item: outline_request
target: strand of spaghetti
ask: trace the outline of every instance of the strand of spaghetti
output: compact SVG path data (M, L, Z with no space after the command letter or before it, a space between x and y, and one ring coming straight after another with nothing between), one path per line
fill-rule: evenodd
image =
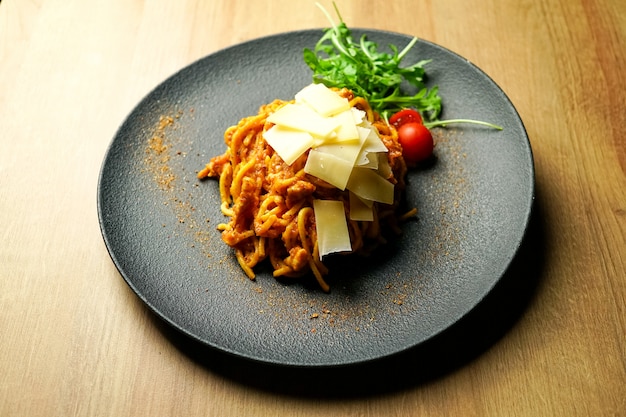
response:
M276 245L276 239L269 239L267 242L269 259L271 264L274 269L275 271L279 265L278 258L277 260Z
M259 236L261 236L265 235L278 219L276 215L271 215L262 223L260 227L256 228L255 229L255 233Z
M264 125L267 114L257 114L259 115L247 117L243 119L243 124L238 125L236 129L233 131L229 141L226 142L231 149L239 150L236 152L232 153L231 158L232 163L236 164L242 161L246 155L241 152L247 148L244 145L246 139L250 140L251 137L261 131Z
M314 246L312 259L314 259L316 266L320 272L324 275L328 275L328 269L325 265L320 258L319 252L319 248L317 240L316 239Z
M253 241L252 249L248 251L246 258L246 264L252 269L263 259L262 254L259 249L260 247L260 238L256 237L252 239Z
M274 206L271 210L263 212L259 211L256 216L254 221L255 223L255 227L266 222L272 217L274 222L278 221L280 215L282 218L282 213L285 209L280 206Z
M235 199L240 196L243 181L249 171L255 166L256 160L251 158L246 164L242 166L239 164L234 175L230 189L230 195Z
M359 222L352 220L349 221L350 227L351 232L352 230L351 238L351 242L352 250L356 252L363 246L363 241L361 225L367 222Z
M265 248L266 239L265 237L261 237L256 240L255 245L256 252L258 253L259 259L263 259L266 257L266 253Z
M294 175L288 178L284 179L278 179L274 181L273 188L274 190L286 189L302 179L306 174L302 168Z
M330 287L322 275L322 272L318 269L318 264L313 257L309 257L309 267L313 273L313 276L315 276L315 279L324 292L330 292ZM314 251L317 251L317 243L316 241ZM327 269L325 272L328 273Z
M329 284L325 281L320 271L317 266L316 262L312 259L310 259L309 262L309 267L313 273L316 280L324 292L330 292L330 288Z
M283 214L282 219L283 220L288 222L293 220L293 219L300 211L305 203L305 200L301 200L287 211Z
M224 141L229 149L231 149L232 138L233 134L239 127L243 122L242 120L238 125L234 125L227 128L224 133Z
M298 245L297 239L298 237L298 228L297 221L292 220L285 228L282 234L281 238L285 248L288 250Z
M285 209L281 205L282 201L282 197L278 195L268 195L266 194L262 200L261 204L259 208L259 214L258 216L261 221L265 221L271 216L278 216L279 213ZM276 205L270 209L269 206L273 204Z
M239 244L243 241L247 239L251 238L255 236L254 230L247 230L239 232L233 233L235 229L229 225L229 228L223 231L222 236L226 243L231 246L235 246Z
M255 274L253 270L250 266L248 266L245 260L245 256L243 254L241 250L235 249L236 258L240 266L245 273L251 280L255 280Z
M417 214L417 208L413 207L413 208L409 210L400 216L399 219L400 221L404 221L408 220L408 219L416 216Z
M226 216L230 217L234 216L234 212L230 207L230 203L227 201L223 201L221 204L220 208L222 213Z
M298 181L298 178L292 177L284 179L276 179L274 182L273 186L273 190L279 190L286 189Z
M219 178L219 184L220 198L222 203L221 208L222 213L227 216L232 217L234 214L233 210L230 207L231 201L229 189L232 183L232 167L230 164L226 164Z
M277 240L272 239L270 242L270 261L274 269L273 274L274 277L287 276L292 273L293 273L293 269L288 265L285 262L279 255L280 252L278 248L276 248Z
M289 274L293 272L293 269L289 266L282 262L281 262L280 266L276 267L275 268L273 272L273 277L289 276Z
M307 225L309 221L314 215L313 209L310 207L304 207L298 213L297 220L299 236L303 247L309 255L308 258L308 264L316 280L324 292L330 292L330 287L324 279L319 267L320 263L317 242L315 239L312 249L311 247L310 241L315 233L313 226L311 224L311 230L307 230ZM323 271L327 274L327 270L322 263Z
M313 209L310 207L306 207L301 209L298 213L297 220L298 231L301 243L303 248L311 255L312 251L309 242L309 233L306 229L306 225L309 217L313 216Z
M204 168L198 172L197 177L200 179L206 178L209 174L210 172L210 168L209 164L206 164Z

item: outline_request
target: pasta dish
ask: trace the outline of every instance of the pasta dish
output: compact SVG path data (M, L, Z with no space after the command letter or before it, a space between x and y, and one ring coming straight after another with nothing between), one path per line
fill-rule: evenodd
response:
M348 105L301 128L289 123L302 121L304 112L293 117L286 111L303 112L307 104L315 106L326 93L317 89L318 84L312 84L309 89L305 89L291 101L276 100L259 108L258 114L243 118L224 132L224 139L227 147L224 154L213 157L198 174L198 179L218 178L221 203L221 211L229 220L218 225L223 241L234 249L239 265L250 279L255 279L255 267L264 260L270 260L274 277L299 277L311 273L325 292L331 289L325 279L329 272L323 261L330 254L367 254L384 242L387 231L398 233L401 218L413 215L415 210L400 216L398 211L405 184L406 167L396 129L372 110L367 101L345 89L327 89ZM352 117L358 136L343 136L342 130L352 129L352 125L339 125L341 117ZM342 175L346 155L351 155L350 170ZM325 97L321 106L328 111L330 101ZM336 236L345 228L348 241ZM354 179L362 176L360 184Z

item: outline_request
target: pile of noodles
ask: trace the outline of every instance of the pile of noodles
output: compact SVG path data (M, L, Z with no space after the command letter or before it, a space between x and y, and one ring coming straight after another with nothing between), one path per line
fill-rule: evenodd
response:
M313 199L329 199L342 201L345 209L352 249L351 253L366 254L386 240L383 236L385 229L399 234L398 222L403 218L412 215L413 211L401 215L397 213L405 185L406 168L396 130L371 109L366 100L345 89L335 91L349 100L350 105L366 112L366 117L377 131L388 151L388 159L392 172L387 180L394 184L395 196L393 205L374 203L374 221L354 221L349 218L349 196L347 190L341 190L319 179L304 172L308 151L290 165L286 164L265 141L263 133L274 125L266 120L270 114L287 102L280 100L261 106L257 114L241 119L237 125L229 127L223 135L227 148L225 153L212 159L198 174L198 178L219 178L222 213L229 218L229 222L218 225L223 241L233 248L240 266L251 279L255 278L254 267L267 258L273 267L273 277L299 277L312 272L322 289L329 292L329 287L324 278L329 272L319 255Z

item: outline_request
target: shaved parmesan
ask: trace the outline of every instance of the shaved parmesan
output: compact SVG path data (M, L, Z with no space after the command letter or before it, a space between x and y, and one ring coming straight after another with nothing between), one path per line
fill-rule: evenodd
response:
M317 151L332 155L345 161L349 163L351 167L355 165L360 154L361 149L361 145L357 143L339 144L341 143L333 144L329 144L320 146L316 148Z
M349 215L351 220L358 221L373 221L374 219L373 205L371 201L367 200L363 200L352 192L349 193L350 210Z
M328 136L338 128L338 121L332 118L323 117L308 106L301 104L295 104L289 103L277 110L268 117L267 121L278 125L296 130L308 132L310 134L324 138Z
M356 125L360 125L364 123L366 115L366 112L355 107L352 107L351 109L354 119L354 121Z
M347 99L338 95L323 84L310 84L295 95L296 102L300 102L305 103L322 116L325 117L331 116L350 109L351 107Z
M363 168L367 168L377 170L379 163L379 153L361 152L357 160L356 166Z
M308 174L318 178L341 190L350 190L350 219L361 221L374 221L374 202L392 204L394 200L394 185L386 179L392 175L387 155L388 151L377 130L367 119L365 111L350 106L348 100L322 84L310 84L295 95L295 102L287 104L270 115L267 120L275 125L264 133L266 141L289 166L307 151L308 155L304 170ZM338 251L336 245L327 244L324 254ZM345 213L342 207L341 213L345 222ZM340 211L336 205L336 216ZM331 229L328 236L336 232Z
M331 119L336 120L338 127L336 131L337 135L334 139L338 142L343 142L360 141L360 135L356 125L354 116L352 111L348 110L338 114Z
M341 201L329 200L313 200L313 208L315 216L319 254L320 258L328 254L338 252L352 251L344 206Z
M366 168L355 167L352 171L346 187L348 189L358 196L363 199L370 200L387 204L392 204L394 200L394 185L384 178L379 175L376 171Z
M312 146L314 142L313 136L309 133L287 128L279 125L275 125L263 134L266 141L283 160L286 164L290 165Z
M353 170L353 164L338 157L330 153L321 152L313 148L309 153L304 169L305 172L325 181L341 190L344 190Z
M367 163L359 158L363 159L362 152L362 147L369 133L369 129L366 129L359 126L355 126L355 130L359 136L358 141L342 142L325 142L325 144L319 145L316 149L321 152L329 153L352 164L352 166L360 165L360 163Z
M370 128L368 134L364 142L363 150L367 152L388 152L387 148L381 139L374 127Z

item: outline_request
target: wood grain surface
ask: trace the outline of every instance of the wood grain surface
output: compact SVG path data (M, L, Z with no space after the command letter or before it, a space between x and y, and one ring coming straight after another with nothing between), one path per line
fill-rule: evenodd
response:
M175 71L212 52L251 39L280 32L328 26L313 1L294 0L250 1L233 0L1 0L0 9L0 416L503 416L626 416L626 2L619 0L399 0L391 2L337 0L345 22L352 27L383 29L417 36L448 47L483 69L509 96L527 127L535 159L537 202L527 253L531 268L520 284L502 295L520 306L517 316L501 320L501 332L483 332L487 342L467 356L460 347L437 355L442 368L420 376L409 365L396 377L385 376L368 389L325 391L324 376L302 375L317 382L276 383L274 371L209 356L177 337L151 314L121 278L109 256L100 233L96 207L98 175L107 147L122 121L144 95ZM497 311L488 310L475 318L477 328L498 322Z

